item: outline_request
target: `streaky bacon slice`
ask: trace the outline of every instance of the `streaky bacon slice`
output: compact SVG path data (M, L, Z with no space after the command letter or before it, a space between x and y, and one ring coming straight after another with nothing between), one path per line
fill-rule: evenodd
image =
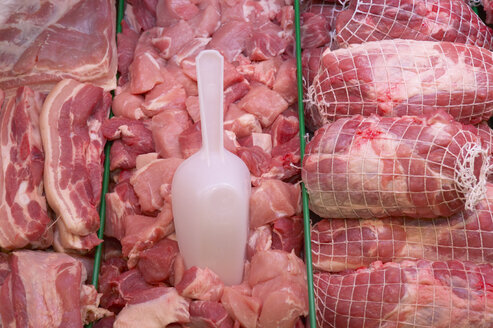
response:
M89 250L101 241L95 238L95 233L99 227L99 216L97 210L101 194L103 149L105 142L101 128L102 122L108 115L112 96L101 88L88 84L81 83L69 78L58 83L45 100L40 118L41 133L45 152L44 179L46 196L49 204L57 215L57 230L59 234L57 248L83 250Z
M47 214L46 200L43 194L43 174L44 156L39 127L39 116L44 98L40 93L32 91L28 86L17 89L15 96L9 97L0 113L0 248L10 250L24 247L31 243L36 243L35 248L45 248L51 246L52 232L49 227L50 219ZM3 91L0 90L0 106L3 101Z

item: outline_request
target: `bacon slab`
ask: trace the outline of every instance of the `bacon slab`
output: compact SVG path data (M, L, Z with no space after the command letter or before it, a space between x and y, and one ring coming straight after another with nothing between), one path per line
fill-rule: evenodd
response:
M10 250L27 246L31 243L35 243L37 248L45 248L51 245L52 237L52 232L49 227L50 219L47 214L46 200L43 194L43 174L44 156L39 127L39 116L43 100L43 96L27 87L17 89L15 96L8 99L0 113L0 248ZM3 93L0 89L0 105L3 101Z
M58 83L48 96L43 106L40 122L42 139L45 152L44 178L46 195L49 204L57 215L57 226L56 245L57 249L64 248L80 250L89 250L99 243L95 233L99 227L99 215L97 209L100 199L103 167L102 163L105 140L101 128L102 122L108 115L112 96L101 88L88 84L81 83L74 80L67 79Z

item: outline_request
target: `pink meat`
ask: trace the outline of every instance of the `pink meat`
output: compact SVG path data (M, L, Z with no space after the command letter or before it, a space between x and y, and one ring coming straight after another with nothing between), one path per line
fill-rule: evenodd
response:
M224 128L231 131L235 133L238 138L250 136L253 133L258 133L262 131L262 128L258 119L254 115L247 112L241 109L235 104L231 104L224 118Z
M10 272L5 281L0 287L0 323L4 327L38 327L42 328L65 327L82 327L84 323L96 320L109 314L106 310L99 308L99 301L96 296L97 292L93 286L84 284L86 272L81 262L65 254L59 253L35 251L19 251L9 254L9 260Z
M272 230L270 224L265 225L261 226L254 229L250 229L250 231L247 243L247 259L250 260L257 252L270 250L272 245Z
M351 0L349 6L337 16L336 30L338 43L343 46L354 43L359 43L387 39L404 39L438 41L446 41L476 45L490 49L493 41L491 29L486 26L480 18L464 0L428 0L422 1L406 0L402 1L382 0L375 1L365 0Z
M156 145L156 151L164 158L181 158L181 152L178 136L184 131L190 127L192 123L185 108L185 97L183 97L183 107L169 109L153 117L152 122L152 132L154 141Z
M247 78L249 82L259 82L267 86L272 89L276 78L276 74L282 64L282 60L280 56L272 58L263 61L255 62L250 62L239 65L237 69L243 76Z
M127 264L130 269L136 266L142 252L150 248L160 240L172 233L174 230L173 220L170 206L166 205L160 213L155 217L151 217L140 215L129 215L124 218L124 235L121 240L123 257L128 258Z
M180 282L175 286L179 294L185 297L205 301L219 301L223 292L224 284L215 273L207 268L202 269L194 266L184 272L183 276Z
M275 81L273 86L273 90L277 92L287 101L290 106L298 99L297 90L296 67L296 62L295 58L289 58L282 62L276 75Z
M7 277L10 273L10 268L8 262L8 255L5 253L0 253L0 288Z
M257 321L260 311L261 305L261 301L249 295L245 295L235 288L235 286L231 287L227 286L224 289L221 299L221 303L232 318L240 323L241 327L250 328L257 328Z
M122 31L117 34L117 43L118 65L118 71L124 75L128 73L128 69L133 59L134 53L137 43L139 36L137 32L133 30L125 20L122 20L121 25Z
M279 115L271 126L269 132L272 137L274 147L284 144L290 141L294 137L298 135L299 127L299 123L298 114L294 110L289 109Z
M193 3L189 0L158 0L156 9L157 19L156 26L170 26L177 23L180 20L188 20L192 18L198 14L199 8Z
M487 119L492 115L493 90L487 82L493 79L493 53L484 48L456 43L406 40L386 40L365 43L348 48L332 51L326 50L323 54L320 69L308 91L310 101L316 106L324 123L340 118L360 114L366 116L373 114L384 116L395 116L431 114L439 109L445 110L460 122L474 124Z
M45 153L44 176L45 191L48 203L58 216L57 225L64 235L62 241L73 240L68 244L61 244L65 248L80 248L91 249L93 245L82 245L77 242L78 238L93 236L99 227L99 216L97 208L100 200L102 181L102 157L105 139L100 128L103 121L108 115L112 96L101 88L71 80L63 80L54 88L45 100L40 118L41 134ZM98 243L95 237L94 241Z
M493 185L488 183L487 198L478 203L474 210L461 212L449 218L440 218L432 221L424 219L397 218L378 220L373 219L365 220L324 219L314 225L311 232L313 266L318 269L328 271L341 271L347 269L354 269L368 265L374 261L390 262L388 261L400 262L404 260L423 259L432 261L449 260L472 261L478 263L492 263L493 256Z
M283 54L288 46L289 42L287 38L284 38L283 31L279 25L275 24L270 21L268 21L254 27L251 35L246 42L246 49L245 47L246 55L252 60L265 60Z
M113 189L113 190L105 195L106 201L106 211L105 236L114 237L120 240L122 239L125 233L124 218L128 215L141 214L138 198L128 179L117 184Z
M117 315L113 328L139 327L145 317L146 323L149 327L165 327L169 324L176 322L184 323L189 322L189 301L179 295L174 288L166 287L156 287L151 289L142 291Z
M486 18L485 22L488 24L492 24L493 20L493 2L490 0L482 0L481 3L482 1L483 8L486 14Z
M349 327L354 328L363 327L367 328L378 327L423 327L446 328L473 327L487 327L491 325L492 317L491 289L493 268L490 264L477 265L470 262L450 261L449 262L420 260L415 262L389 263L374 262L370 267L340 274L316 273L314 277L315 300L317 311L317 327Z
M280 113L281 113L288 108L288 104L280 94L268 88L267 86L260 84L261 85L256 85L242 98L238 104L240 108L256 116L259 120L263 127L267 127L271 125Z
M156 84L163 83L164 79L161 73L160 69L160 65L158 61L148 52L143 53L137 56L137 53L132 63L129 67L130 81L130 92L134 94L141 94L149 91L153 89Z
M126 90L125 90L113 97L112 110L115 116L120 116L131 119L138 120L145 117L141 107L144 101L143 96L139 95L135 95Z
M252 25L242 21L229 21L231 22L224 23L214 34L211 41L208 43L207 48L218 50L223 55L225 60L229 62L235 61L237 56L245 50L247 42L251 36Z
M4 44L0 53L0 88L5 90L31 84L36 91L49 92L57 82L65 78L72 78L85 82L90 82L109 91L116 87L117 58L115 36L115 2L111 0L97 0L75 1L36 1L12 2L4 6L2 13L2 25L0 29L0 37Z
M136 167L136 157L141 154L149 153L154 151L154 144L151 131L147 127L144 121L140 121L116 116L104 121L102 127L102 132L104 137L109 140L115 140L110 151L110 169L114 170L118 168L123 169L130 169Z
M165 203L166 196L170 193L171 184L174 173L177 167L181 164L182 160L175 158L168 159L157 159L138 169L131 177L130 181L139 199L139 201L142 211L146 213L152 213L162 208Z
M168 60L173 56L187 43L192 40L193 36L193 31L190 25L184 20L180 20L178 23L171 26L159 29L160 34L153 38L152 39L152 43L159 51L160 56L165 59Z
M300 212L300 189L299 185L294 185L275 179L266 179L261 181L260 185L252 189L250 200L250 227L255 228L271 222L282 217L289 217Z
M168 238L165 238L158 242L151 248L144 250L140 255L137 267L146 281L149 283L156 283L167 280L173 272L173 270L175 259L179 251L177 242Z
M190 25L194 31L194 36L201 38L206 38L213 34L220 26L220 22L221 16L219 4L214 0L210 1L203 1L200 5L204 6L196 16L189 21Z
M229 328L234 328L234 320L230 317L222 304L218 302L208 301L192 301L189 308L190 314L190 323L191 327L206 327Z
M137 30L139 33L141 29L146 30L151 28L156 25L156 9L154 4L154 8L151 7L149 1L143 0L129 0L127 6L127 10L126 14L128 14L128 9L130 8L132 12L133 17L139 27Z
M301 15L301 47L304 49L315 48L323 46L329 46L333 41L333 36L331 32L333 31L335 27L336 17L343 8L343 7L338 4L333 4L324 0L322 3L309 2L306 8Z
M166 111L181 110L185 109L186 92L182 85L173 79L169 79L169 81L157 85L145 95L145 100L141 107L143 112L146 116L151 117Z
M43 191L43 178L44 156L39 124L39 117L44 97L39 93L32 90L28 87L18 88L14 96L7 100L0 112L0 248L9 250L24 247L31 243L42 240L43 234L48 234L48 241L39 246L45 248L51 246L52 230L49 226L51 221L47 214L46 200ZM4 93L0 89L0 108L4 99Z
M464 171L457 166L468 156L475 156L474 164L468 165L469 175L474 179L484 178L481 168L486 151L482 149L480 139L469 131L463 130L462 125L442 111L430 117L407 116L400 118L392 118L373 116L365 118L359 115L345 119L341 119L318 130L312 140L308 143L303 163L302 177L310 197L310 208L320 216L328 218L377 218L393 216L407 216L419 218L447 217L464 209L466 195L469 190L455 172ZM475 155L468 154L467 147L475 147L480 152ZM480 181L478 189L484 187Z
M300 254L303 246L303 219L298 216L294 216L289 218L286 217L280 218L273 222L272 233L272 249L277 250L281 250L285 251L289 253L293 250L295 254Z
M258 327L269 327L290 328L294 327L300 316L304 316L308 314L308 296L305 265L302 260L292 253L272 250L260 252L252 257L248 282L252 289L252 296L260 300L262 305L258 320Z

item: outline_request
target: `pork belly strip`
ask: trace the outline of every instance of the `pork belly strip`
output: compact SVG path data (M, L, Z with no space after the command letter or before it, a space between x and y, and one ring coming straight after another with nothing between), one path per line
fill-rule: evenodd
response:
M43 194L43 176L44 156L39 124L39 117L44 97L39 93L34 91L28 87L23 87L16 90L15 94L6 101L0 112L0 248L10 250L24 247L32 243L36 244L36 247L45 248L51 245L52 237L52 231L49 227L50 219L47 214L46 200ZM0 106L3 101L3 93L0 89Z
M420 260L397 263L387 263L375 262L370 267L338 274L331 274L323 272L314 274L314 286L317 317L317 327L324 328L332 327L343 328L382 328L409 327L432 328L484 328L491 327L493 323L493 292L491 288L493 281L493 268L491 264L474 264L470 262L452 261L434 261Z
M115 14L116 10L114 0L27 0L23 1L11 1L6 5L2 5L2 19L0 19L0 88L8 89L26 85L32 85L34 89L48 93L57 82L65 78L74 78L80 81L91 82L108 90L116 88L117 57L115 36L116 24Z
M425 219L397 218L359 220L345 219L325 219L315 224L311 232L311 239L313 264L315 268L327 271L340 271L367 266L371 263L378 260L384 262L423 259L435 261L442 260L452 260L471 261L477 263L493 263L493 184L487 184L487 197L475 206L474 210L460 212L449 218L441 218L433 220Z
M87 273L82 263L68 255L60 253L36 251L17 251L9 254L8 261L10 271L0 287L0 326L6 327L71 328L81 327L85 323L96 320L110 313L106 310L98 307L99 303L99 297L94 286L84 284L87 277Z
M57 217L58 232L66 235L59 237L63 247L78 249L90 249L99 242L94 236L99 226L99 216L97 208L100 200L103 168L103 152L105 141L100 128L103 120L108 116L112 96L101 88L88 84L81 83L74 80L67 79L58 83L45 100L40 120L41 132L45 154L44 177L46 197L50 206L56 213ZM77 237L87 238L93 242L81 242Z

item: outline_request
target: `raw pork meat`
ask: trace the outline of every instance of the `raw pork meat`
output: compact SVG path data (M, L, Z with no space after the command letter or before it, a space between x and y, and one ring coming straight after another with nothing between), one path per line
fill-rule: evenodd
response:
M59 253L35 251L17 251L9 255L9 263L11 271L0 288L0 326L7 327L28 327L51 328L82 327L83 324L91 322L109 314L109 312L99 307L99 296L92 285L85 285L86 275L85 269L81 262L65 254Z
M469 262L452 261L442 262L420 260L415 262L407 261L400 263L387 263L375 262L370 267L341 274L317 273L314 276L315 299L317 311L317 326L321 328L332 327L360 328L385 327L461 328L466 327L491 327L493 320L492 296L493 268L490 264L477 265Z
M493 263L493 184L487 184L487 199L483 200L472 211L463 211L449 218L441 218L433 220L425 219L395 218L362 220L340 219L325 219L315 224L311 232L313 266L318 269L333 272L359 268L377 260L384 262L423 259L434 261L443 260L450 260L471 261L477 263Z
M396 116L429 114L443 108L460 122L474 124L489 118L493 111L493 90L488 81L493 81L493 53L483 47L445 42L405 40L384 40L355 45L347 49L327 50L323 53L319 72L308 89L308 101L318 108L324 123L340 118L360 114L366 116L373 114L384 116Z
M392 0L351 0L349 6L337 16L336 27L338 45L345 47L353 43L361 43L386 39L404 39L438 41L446 41L476 45L490 49L493 44L493 36L491 31L464 0L402 0L398 1Z
M376 218L396 216L407 216L419 218L447 217L462 210L465 203L469 210L479 201L485 190L488 151L481 147L481 141L478 136L466 130L448 114L441 111L429 117L405 116L401 118L379 117L375 115L366 118L360 115L351 118L341 119L318 130L307 146L303 164L302 177L310 197L310 208L321 217L330 218Z
M8 99L0 112L0 249L7 249L22 248L29 244L34 244L38 247L45 248L51 246L52 236L52 231L49 225L51 221L47 214L46 200L43 194L43 176L44 156L39 127L39 117L44 97L39 93L32 90L28 87L18 88L16 94ZM0 107L3 100L3 93L0 89Z
M99 215L97 209L100 200L102 180L102 162L105 140L102 134L101 126L103 121L108 115L112 96L101 88L68 79L58 83L45 100L40 119L41 134L45 153L44 180L46 197L50 206L58 216L56 236L57 248L81 250L90 250L101 241L95 236L99 226Z
M164 287L156 287L151 289L145 290L134 297L117 316L113 328L130 328L139 327L144 328L165 327L169 324L177 322L185 323L189 321L189 301L178 294L174 288Z
M2 43L0 50L0 87L4 90L26 85L31 85L36 90L47 92L59 81L65 78L73 78L83 82L90 82L110 91L116 87L117 58L115 36L115 0L45 0L39 1L27 0L25 1L12 1L2 6L2 14L0 18L0 39Z

